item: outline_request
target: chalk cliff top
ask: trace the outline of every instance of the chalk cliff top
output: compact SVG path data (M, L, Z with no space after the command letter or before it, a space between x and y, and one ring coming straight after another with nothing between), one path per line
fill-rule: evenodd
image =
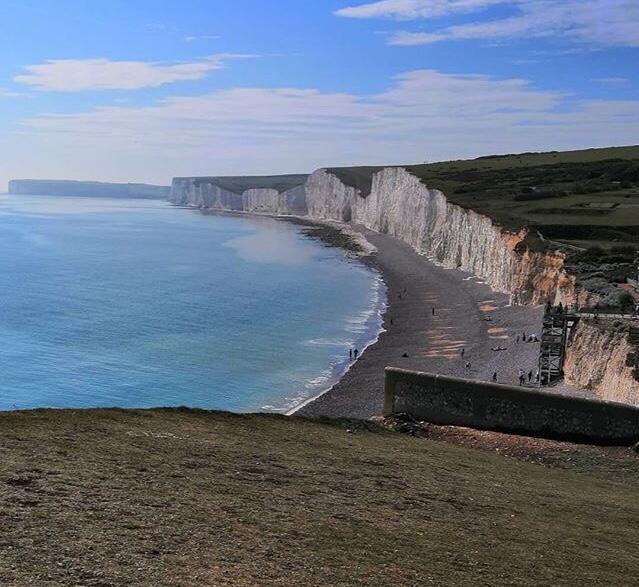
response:
M308 177L308 174L292 174L288 175L260 176L229 176L175 177L173 182L191 180L197 183L211 183L223 189L237 194L241 194L246 191L252 189L272 189L276 190L280 193L296 187L304 185Z

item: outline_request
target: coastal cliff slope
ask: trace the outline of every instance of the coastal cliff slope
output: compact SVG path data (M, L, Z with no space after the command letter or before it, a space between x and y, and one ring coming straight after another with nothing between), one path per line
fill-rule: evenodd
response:
M135 183L114 183L87 181L57 180L41 180L17 179L9 181L8 188L8 193L18 195L41 195L64 196L91 197L132 198L149 199L167 199L170 192L170 187Z

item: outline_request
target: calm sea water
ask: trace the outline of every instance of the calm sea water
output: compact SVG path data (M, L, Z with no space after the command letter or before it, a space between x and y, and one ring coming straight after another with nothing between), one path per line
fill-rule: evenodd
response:
M155 201L15 196L2 195L0 203L0 409L115 406L142 407L180 405L238 411L267 410L285 411L327 388L343 373L350 344L362 348L378 334L385 290L377 275L341 251L303 236L297 227L277 220L204 215Z

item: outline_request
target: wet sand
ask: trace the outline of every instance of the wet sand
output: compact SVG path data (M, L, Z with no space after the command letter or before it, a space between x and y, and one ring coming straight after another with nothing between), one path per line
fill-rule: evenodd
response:
M296 411L297 415L366 418L381 414L383 406L384 366L392 366L488 381L496 371L499 383L517 384L519 369L536 372L540 343L517 343L515 337L533 333L540 335L543 307L509 306L509 295L495 292L472 276L461 271L439 267L396 238L355 226L378 251L369 261L381 272L388 289L388 306L384 321L385 330L332 389ZM555 391L575 395L587 395L577 390L563 386ZM504 351L492 351L497 347L506 347Z

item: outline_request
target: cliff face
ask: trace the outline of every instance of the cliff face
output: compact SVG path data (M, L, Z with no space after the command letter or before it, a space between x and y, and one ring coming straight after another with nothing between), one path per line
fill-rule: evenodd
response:
M197 178L177 178L173 180L169 201L178 205L184 205L199 208L235 211L243 211L243 206L242 195L230 191L222 188L215 184L206 181L202 181Z
M307 213L305 190L303 183L283 190L265 187L251 187L245 190L241 190L241 182L218 181L214 178L174 178L172 185L169 200L176 205L192 206L197 208L269 214L288 214L303 215ZM231 191L225 185L230 185L239 191ZM246 184L259 184L259 177L255 181ZM266 186L271 182L265 181Z
M602 399L639 405L639 384L633 374L634 357L637 351L630 339L627 328L603 320L599 325L591 320L582 319L576 327L572 346L568 350L564 368L567 382L592 390Z
M280 193L276 190L272 189L252 189L245 191L242 195L243 207L243 211L257 213L276 214L281 215L285 214L306 215L307 211L304 186L299 186Z
M385 168L374 175L370 194L362 198L356 189L345 185L334 175L322 169L311 175L307 184L307 201L309 217L357 222L370 229L394 236L406 242L419 252L447 267L462 269L482 278L495 290L512 294L515 303L542 303L546 301L574 303L578 298L573 281L563 270L563 254L552 252L535 252L526 245L527 232L523 231L516 234L506 232L494 224L490 218L449 203L442 192L427 188L418 178L401 168Z
M159 186L129 183L125 184L84 181L56 180L11 180L8 185L9 193L19 195L40 195L63 196L90 197L132 198L153 199L165 199L169 197L170 190L169 186Z

